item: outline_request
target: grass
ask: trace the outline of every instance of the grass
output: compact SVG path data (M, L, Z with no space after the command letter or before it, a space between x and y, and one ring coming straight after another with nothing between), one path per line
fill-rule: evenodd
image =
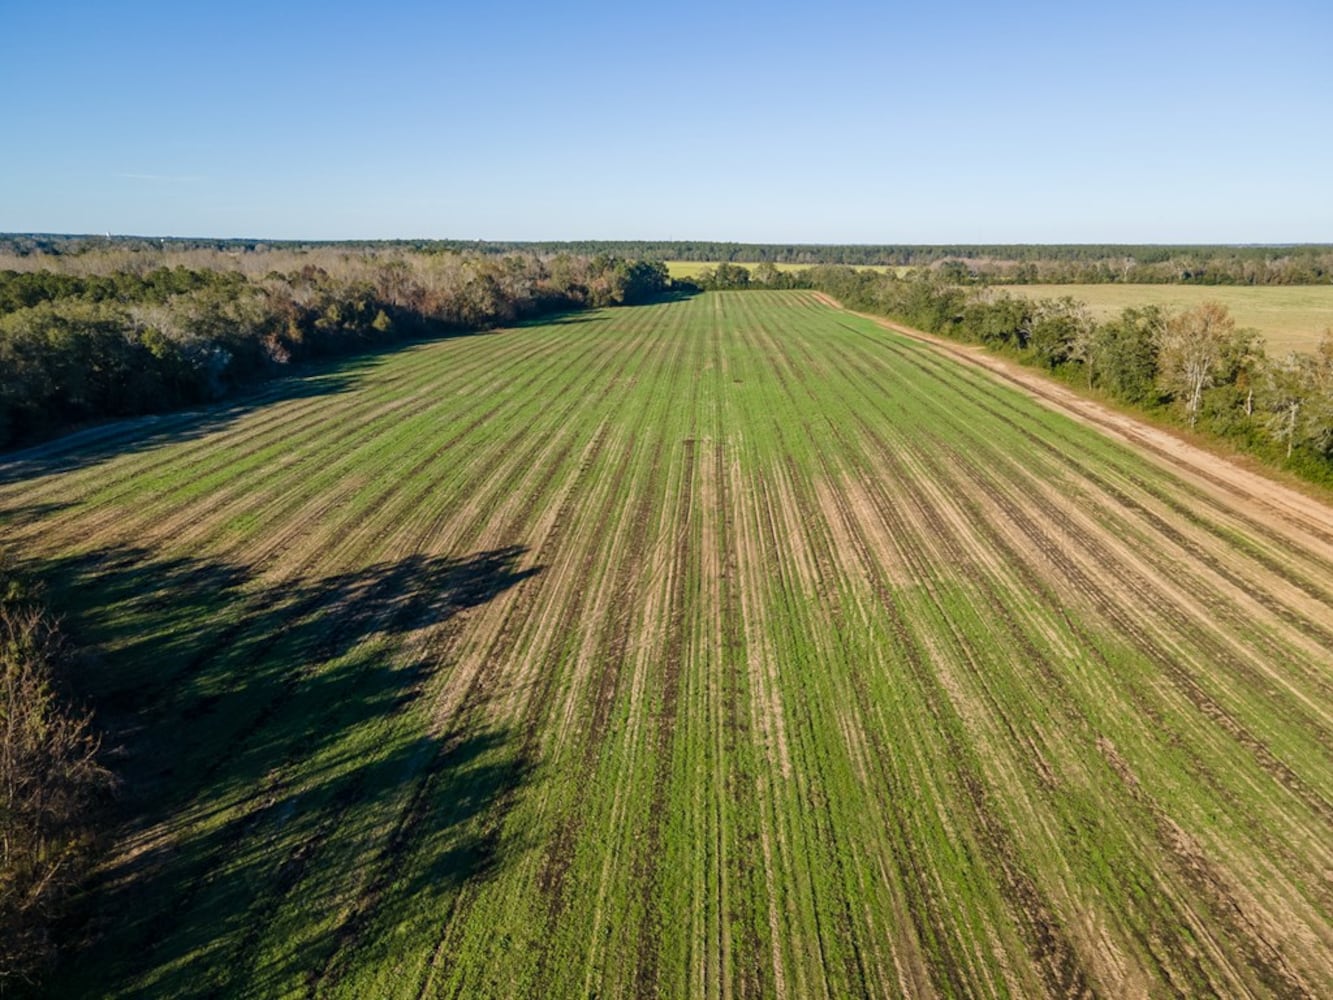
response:
M251 405L95 429L0 465L1 537L49 579L74 631L103 650L79 685L96 706L126 788L116 847L85 908L92 943L57 970L55 995L753 996L1330 993L1333 908L1333 735L1330 731L1333 551L1329 525L1292 525L1165 469L922 347L800 293L722 293L414 347L310 383L270 386Z
M1078 285L1031 285L997 286L1013 294L1039 298L1053 298L1067 295L1087 303L1097 318L1108 318L1131 306L1157 305L1172 310L1191 308L1205 301L1216 301L1227 307L1239 326L1257 329L1264 335L1270 355L1281 357L1291 351L1313 352L1323 332L1333 328L1333 286L1212 286L1082 284Z

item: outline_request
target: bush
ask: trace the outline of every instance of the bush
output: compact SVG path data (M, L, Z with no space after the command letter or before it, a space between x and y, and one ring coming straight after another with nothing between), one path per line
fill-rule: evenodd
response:
M92 806L110 783L110 775L96 761L98 745L90 730L88 717L71 709L59 690L59 675L70 655L56 623L29 588L8 569L0 565L0 991L13 984L33 982L54 951L51 929L70 891L85 871L93 843Z

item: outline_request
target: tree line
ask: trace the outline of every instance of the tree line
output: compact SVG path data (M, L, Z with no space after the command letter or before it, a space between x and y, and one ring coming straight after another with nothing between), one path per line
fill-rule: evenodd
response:
M0 447L15 447L91 419L147 413L219 399L240 385L287 369L292 363L364 350L400 340L490 327L556 311L643 302L663 293L670 285L664 264L611 257L455 254L359 253L324 250L309 252L274 252L235 258L214 251L168 267L162 254L112 252L37 259L38 268L0 270Z
M875 246L789 246L726 244L644 245L639 252L650 258L726 264L844 265L931 269L953 283L1015 284L1044 283L1130 283L1218 285L1293 285L1333 283L1333 247L1322 245L1266 246L1001 245Z
M1315 480L1333 486L1333 331L1326 331L1314 353L1293 352L1279 359L1267 356L1259 332L1238 327L1224 306L1211 302L1175 314L1157 307L1127 308L1113 319L1097 323L1083 304L1069 297L1035 300L984 287L958 285L933 272L917 272L904 276L834 266L787 272L764 264L753 269L722 263L692 279L701 288L809 288L824 291L851 308L886 316L928 332L989 347L1076 385L1095 389L1118 401L1228 440Z
M975 244L912 245L908 244L761 244L726 241L513 241L407 240L328 242L12 234L0 237L0 256L76 256L118 250L143 254L205 250L237 254L262 254L278 250L309 252L511 255L607 257L664 262L674 260L707 263L916 267L937 270L956 283L1171 283L1206 285L1292 285L1333 283L1333 246L1321 244L1263 245Z

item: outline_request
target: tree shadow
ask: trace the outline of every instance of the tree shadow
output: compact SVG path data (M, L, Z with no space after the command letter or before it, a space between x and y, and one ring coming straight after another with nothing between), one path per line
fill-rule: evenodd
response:
M373 360L365 358L345 361L309 372L282 376L261 382L219 402L165 412L102 421L5 454L0 454L0 486L51 474L92 466L120 455L146 451L174 443L200 438L264 407L292 400L342 393L351 388L365 371L373 366Z
M69 502L46 502L38 503L21 504L0 509L0 527L19 527L38 521L70 506Z
M50 986L61 996L230 992L244 982L287 983L337 965L340 954L380 932L380 898L411 909L417 896L449 892L496 871L519 845L504 841L502 818L531 773L517 739L475 717L432 722L428 695L448 681L453 665L435 641L461 616L542 571L518 566L526 550L513 546L454 558L416 555L350 572L265 589L236 567L202 560L162 558L140 549L122 548L23 567L48 581L48 592L78 640L107 650L73 677L73 687L95 709L107 761L122 780L122 794L107 810L109 860L64 927L68 955Z
M702 294L704 290L700 287L687 279L674 279L672 288L665 290L650 298L645 303L657 304L686 301Z
M558 326L591 325L605 322L610 318L601 312L592 312L585 310L572 310L564 312L550 313L522 318L508 325L507 329L520 329L536 327Z
M314 359L303 362L290 372L250 381L235 388L220 402L150 414L101 420L83 428L56 430L55 436L7 452L0 448L0 487L51 474L92 466L116 457L203 437L257 410L279 403L351 391L367 373L402 351L445 340L501 335L507 329L549 326L591 325L609 321L603 310L573 310L527 316L498 329L441 328L436 324L416 335L332 359ZM678 291L667 291L650 300L656 302L674 301L692 294Z
M0 449L0 486L50 474L84 468L123 455L204 437L255 411L280 403L308 398L340 394L352 390L369 373L399 353L430 342L490 335L493 331L461 330L411 338L330 360L312 360L300 363L292 371L244 383L218 402L152 414L104 420L79 429L57 432L57 436L6 453Z

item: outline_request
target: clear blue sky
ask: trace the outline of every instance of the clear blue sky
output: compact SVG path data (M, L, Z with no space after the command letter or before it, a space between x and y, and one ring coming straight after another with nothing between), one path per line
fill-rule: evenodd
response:
M0 230L297 238L440 237L506 239L640 238L804 242L1333 242L1333 2L983 3L677 3L378 2L80 3L0 0L0 84L6 97L0 160Z

